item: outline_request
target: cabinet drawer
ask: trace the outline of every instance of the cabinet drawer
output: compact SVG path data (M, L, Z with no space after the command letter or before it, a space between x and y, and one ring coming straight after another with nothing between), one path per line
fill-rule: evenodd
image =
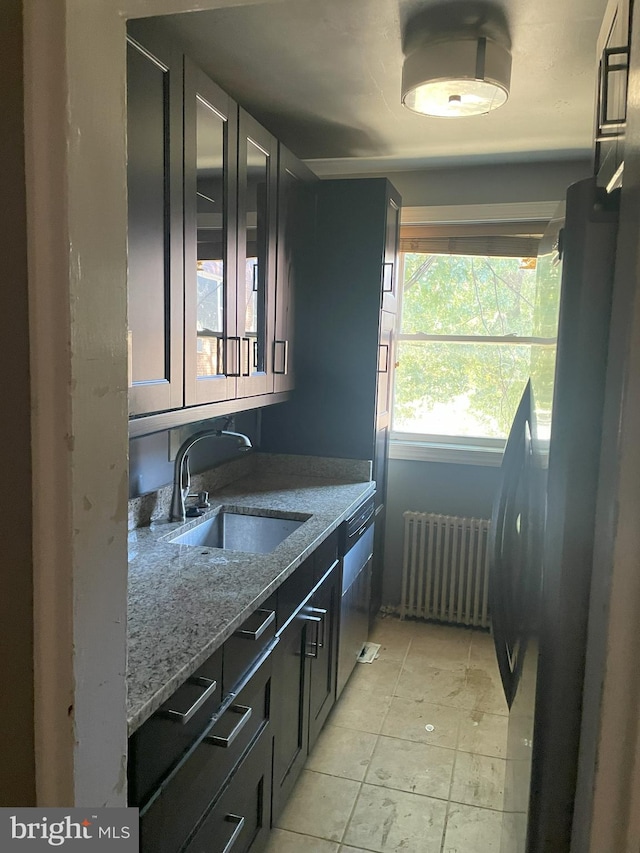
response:
M268 727L261 734L247 754L226 788L205 818L183 853L258 853L265 845L269 834L271 790L271 735Z
M270 713L271 655L268 655L246 684L216 718L203 739L186 759L150 808L141 815L141 850L145 853L174 853L179 850L209 805L213 801L238 762L258 733L267 726Z
M162 780L195 741L220 706L222 693L222 649L219 649L187 680L129 740L129 804L135 806L142 806Z
M224 644L223 685L223 695L229 694L239 683L272 640L275 634L276 626L275 596L272 596L242 624Z
M299 566L293 573L278 589L277 626L278 632L285 625L314 587L314 577L315 555L312 555Z

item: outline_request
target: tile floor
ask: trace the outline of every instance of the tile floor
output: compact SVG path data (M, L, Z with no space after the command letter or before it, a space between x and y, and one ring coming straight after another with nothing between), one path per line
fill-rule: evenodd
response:
M507 726L507 713L490 636L484 632L399 620L390 616L378 620L369 640L381 644L379 658L372 664L359 664L330 716L270 840L267 853L476 853L499 853Z

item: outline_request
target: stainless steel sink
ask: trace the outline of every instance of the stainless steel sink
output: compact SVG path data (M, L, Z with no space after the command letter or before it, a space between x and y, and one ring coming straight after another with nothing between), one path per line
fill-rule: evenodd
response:
M171 543L184 545L219 548L229 550L263 554L270 553L286 538L306 521L311 516L298 513L271 512L267 515L254 511L242 511L224 506L217 514L203 521L181 534L170 539Z

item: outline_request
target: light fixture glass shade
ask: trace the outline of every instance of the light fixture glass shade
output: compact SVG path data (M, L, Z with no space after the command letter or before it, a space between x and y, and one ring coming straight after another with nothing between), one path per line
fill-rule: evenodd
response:
M511 56L508 50L495 42L485 38L452 40L423 44L406 57L403 69L402 102L414 112L437 117L460 117L484 114L504 104L508 98L511 66Z

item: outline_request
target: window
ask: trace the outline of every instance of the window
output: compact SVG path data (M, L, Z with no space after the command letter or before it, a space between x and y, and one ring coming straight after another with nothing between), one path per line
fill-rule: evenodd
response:
M460 253L446 254L430 251L405 251L408 240L404 240L401 318L397 338L397 362L393 424L393 440L422 446L422 453L407 453L395 448L394 456L466 461L484 464L499 464L506 436L530 372L531 345L535 342L535 252L537 240L514 240L511 249L529 249L533 257L506 256L509 239L496 241L501 254L479 254L477 245L464 255L465 240L460 240ZM460 458L460 449L475 450L475 459ZM431 242L441 249L443 239Z

